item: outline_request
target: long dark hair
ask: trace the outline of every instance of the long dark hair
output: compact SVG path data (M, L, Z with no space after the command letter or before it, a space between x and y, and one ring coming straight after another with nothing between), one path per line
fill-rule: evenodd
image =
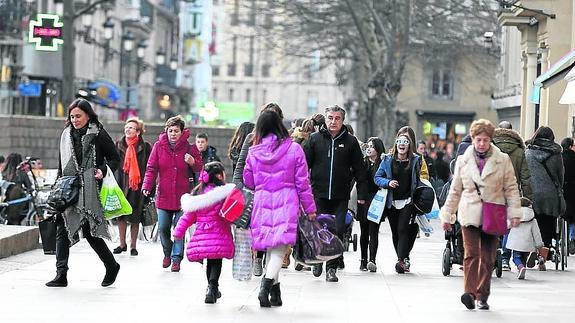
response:
M555 140L555 137L553 131L550 127L544 126L540 126L534 133L530 140L528 141L531 143L536 139L542 138L547 139L553 141Z
M207 185L211 185L220 186L225 185L225 182L221 180L216 177L217 175L225 173L225 167L221 162L215 161L213 162L209 162L204 165L204 170L209 174L209 178L208 183L201 182L191 191L192 195L196 195L203 194L205 189Z
M274 134L277 138L276 148L285 138L289 138L289 134L280 117L276 112L270 111L265 111L260 114L255 127L255 134L253 144L255 145L260 143L263 138L270 134Z
M367 140L366 144L369 144L369 142L372 142L373 146L376 151L377 155L377 160L376 158L377 163L381 162L381 156L385 151L385 147L383 142L380 138L376 137L371 137ZM369 160L369 156L366 156L366 160Z
M17 153L11 153L6 159L6 163L2 172L3 179L9 181L14 181L15 178L18 171L18 166L23 162L22 155L21 155Z
M99 121L98 116L93 109L93 108L89 101L88 101L84 99L78 98L71 103L68 108L67 115L66 123L66 127L70 125L71 125L70 115L72 110L76 108L80 109L88 115L89 121L90 122L94 123L99 127L103 126L102 125Z
M236 130L233 136L229 146L228 152L228 156L231 160L232 158L232 150L235 149L241 149L244 141L248 134L252 132L255 127L255 124L251 122L243 122Z

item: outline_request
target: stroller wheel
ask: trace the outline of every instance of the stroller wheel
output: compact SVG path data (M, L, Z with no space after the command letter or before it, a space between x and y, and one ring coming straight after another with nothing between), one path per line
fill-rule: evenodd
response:
M353 248L354 252L357 251L358 239L357 234L354 234L353 237Z
M445 248L447 249L444 249L442 260L442 272L444 276L448 276L450 274L451 266L451 251L449 248Z

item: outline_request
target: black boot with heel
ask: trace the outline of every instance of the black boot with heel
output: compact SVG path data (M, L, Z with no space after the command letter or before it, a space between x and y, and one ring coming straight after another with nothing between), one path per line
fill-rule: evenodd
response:
M270 304L273 306L282 306L283 303L281 297L280 283L279 283L272 285L272 286L270 290Z
M260 304L261 307L271 307L271 305L269 297L273 282L273 279L265 278L263 278L261 283L260 290L258 297Z
M46 283L45 285L49 287L67 287L68 284L67 279L67 273L65 272L57 272L57 273L56 277L52 280Z

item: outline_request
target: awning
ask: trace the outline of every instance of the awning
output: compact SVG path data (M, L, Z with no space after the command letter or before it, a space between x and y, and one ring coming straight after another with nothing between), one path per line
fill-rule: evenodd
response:
M561 104L575 104L575 68L574 68L570 70L570 71L565 77L564 79L568 82L565 90L559 102Z
M550 67L546 72L541 75L534 81L532 97L531 98L531 103L538 104L540 103L540 93L542 88L546 88L560 80L564 79L569 72L575 67L575 49L573 49L564 56L557 62Z

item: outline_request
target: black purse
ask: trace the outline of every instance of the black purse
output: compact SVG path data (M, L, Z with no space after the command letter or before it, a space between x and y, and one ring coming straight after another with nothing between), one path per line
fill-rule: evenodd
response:
M79 192L81 185L79 175L75 175L73 176L62 176L57 179L54 185L51 190L47 200L47 204L51 207L58 212L63 212L69 207L74 204L78 202L79 198Z
M158 217L157 212L157 210L155 206L154 200L150 198L146 198L143 209L142 210L141 222L143 226L149 226L154 225L157 221Z

